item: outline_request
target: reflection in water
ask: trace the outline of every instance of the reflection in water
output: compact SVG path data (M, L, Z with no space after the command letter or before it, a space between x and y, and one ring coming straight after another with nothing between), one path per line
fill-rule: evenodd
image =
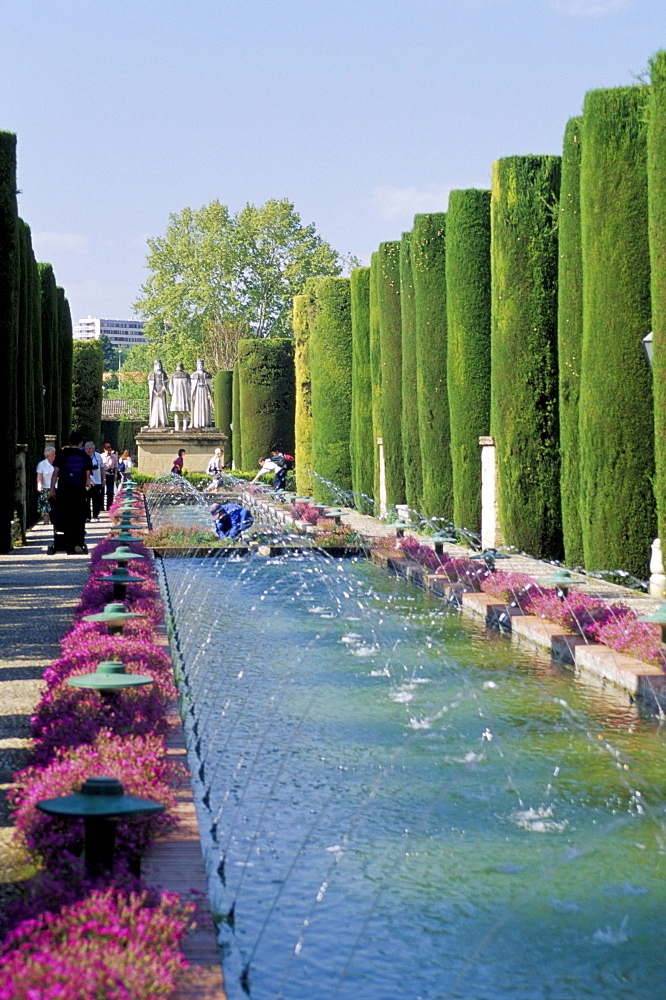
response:
M227 991L233 1000L249 989L253 998L388 1000L399 998L489 1000L600 997L652 998L666 968L662 920L666 892L662 870L664 815L663 737L657 720L626 705L623 696L577 685L570 673L478 626L364 562L340 565L317 557L242 560L164 560L186 673L185 704L214 911L219 915Z

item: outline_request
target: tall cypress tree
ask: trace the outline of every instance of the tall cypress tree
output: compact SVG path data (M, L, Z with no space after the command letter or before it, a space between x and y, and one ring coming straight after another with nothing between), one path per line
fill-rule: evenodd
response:
M352 367L352 399L350 445L352 487L357 507L361 512L374 513L374 507L368 500L373 497L375 456L376 445L373 441L372 400L372 374L370 362L370 284L371 268L355 268L351 275Z
M558 324L559 414L561 466L561 495L564 548L566 562L572 566L583 565L584 557L580 508L579 399L580 389L583 316L583 269L581 235L580 190L580 172L582 141L582 117L575 117L567 123L564 137L559 211Z
M242 465L241 404L239 371L238 360L233 367L232 390L232 452L233 468L239 470L244 471Z
M0 465L5 471L5 486L0 491L0 552L8 552L12 545L11 525L14 509L14 471L16 459L17 429L17 407L16 388L19 323L19 290L20 266L19 233L16 194L16 137L12 133L0 132L0 370L3 376L3 391L0 395Z
M73 345L72 406L72 423L73 429L80 432L85 440L99 442L101 437L102 381L104 368L102 346L99 340L78 341Z
M491 278L490 271L490 192L476 189L451 191L446 223L447 347L447 370L453 480L453 519L456 525L478 533L481 526L481 482L479 437L490 433L490 381Z
M58 314L56 284L52 266L47 263L38 263L41 291L42 349L45 392L44 402L46 434L55 435L59 445L63 443L60 436L61 428L60 386L59 377L60 368Z
M346 277L307 278L304 292L307 303L308 326L310 333L310 356L312 403L312 464L315 475L314 494L317 499L326 502L339 502L339 497L321 481L326 480L347 492L352 489L350 447L352 363L350 282Z
M62 288L57 286L58 345L60 390L59 398L60 412L60 438L62 443L67 442L71 429L72 393L73 357L72 322L69 303Z
M561 558L562 552L558 435L557 334L557 238L556 221L559 203L560 157L521 156L502 159L493 165L491 213L492 236L491 431L496 440L499 481L499 507L501 524L506 542L537 557Z
M378 282L379 255L377 251L371 255L369 301L369 331L370 365L372 384L372 396L371 400L372 416L373 450L374 454L373 465L373 491L375 502L375 511L379 513L380 495L380 475L378 455L378 440L382 435L382 410L381 406L382 384L382 376L378 300L377 286Z
M402 415L402 345L400 291L400 242L394 241L381 243L378 252L377 293L381 367L381 422L385 464L387 505L392 506L405 502L405 490L401 427Z
M294 440L295 385L293 340L289 338L241 339L238 346L239 384L241 408L240 418L241 430L242 466L245 471L257 468L260 460L268 456L273 448L293 454Z
M588 92L584 102L581 172L581 210L584 302L580 404L581 506L586 569L624 569L640 577L646 574L657 521L651 481L654 470L654 434L651 373L640 342L650 330L651 313L647 191L646 120L647 88L640 86Z
M423 487L422 512L428 516L451 519L453 515L453 490L450 445L450 425L447 383L447 327L446 304L446 213L416 215L411 237L411 253L416 315L417 392Z
M313 488L312 465L312 408L310 346L310 338L308 320L307 297L301 294L293 298L293 322L295 353L296 398L295 407L295 470L297 491L302 494L310 494Z
M658 517L658 533L666 549L666 421L663 417L666 413L666 51L659 51L651 61L651 89L648 122L647 151L649 235L651 271L651 296L653 343L653 371L655 451L655 483L654 487Z
M402 360L402 380L401 389L402 411L401 423L402 435L403 464L406 502L412 509L420 510L422 497L422 478L417 399L416 328L416 314L411 256L411 233L403 233L400 244L400 295L402 342L401 354Z
M230 466L233 459L233 449L231 424L232 416L233 370L219 370L215 376L214 387L215 425L227 439L224 450L225 465Z

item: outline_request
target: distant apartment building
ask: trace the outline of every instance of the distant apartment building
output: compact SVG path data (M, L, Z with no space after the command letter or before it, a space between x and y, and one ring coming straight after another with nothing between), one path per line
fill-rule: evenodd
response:
M86 319L80 319L73 327L73 339L78 340L87 340L100 339L102 334L107 336L115 349L126 349L134 345L144 343L144 322L139 320L122 320L94 318L90 316Z

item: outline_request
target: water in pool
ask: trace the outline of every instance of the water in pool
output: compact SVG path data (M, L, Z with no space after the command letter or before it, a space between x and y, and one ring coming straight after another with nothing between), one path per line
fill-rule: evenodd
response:
M661 995L666 972L664 846L665 818L664 736L660 720L628 704L625 696L576 682L570 672L482 627L364 561L254 557L246 559L166 559L163 565L175 615L187 680L184 690L191 759L228 996L295 1000L558 1000L652 998Z

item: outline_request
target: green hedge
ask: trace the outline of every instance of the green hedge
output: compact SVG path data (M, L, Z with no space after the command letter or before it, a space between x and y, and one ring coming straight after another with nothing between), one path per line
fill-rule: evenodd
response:
M27 524L35 523L37 512L37 495L34 488L35 465L43 457L39 452L39 445L43 446L43 438L38 442L36 435L36 415L34 385L38 375L41 388L41 365L37 372L34 366L34 341L42 336L38 326L35 330L33 303L35 288L31 281L34 262L29 227L19 217L18 222L18 235L20 266L19 279L18 336L16 380L17 415L17 442L27 445L26 462L27 476L26 509Z
M387 503L389 507L405 502L405 490L401 427L402 415L402 346L400 288L400 242L394 241L381 243L378 252L377 293L381 366L381 421L385 466Z
M416 313L411 256L411 233L403 233L400 244L400 295L402 344L401 348L402 366L401 399L402 410L401 421L403 464L406 503L414 510L420 510L422 506L422 492L423 488L417 402L416 325Z
M295 471L297 492L302 495L310 495L313 487L312 466L312 411L311 386L310 342L306 296L301 294L293 297L293 324L295 351L296 398L295 407Z
M136 436L144 425L143 421L124 420L102 420L99 438L95 440L97 449L101 451L104 442L110 442L115 450L120 454L127 448L135 459L137 454Z
M638 86L589 92L584 103L581 172L581 213L584 286L584 307L580 401L581 504L586 569L623 569L641 577L647 574L651 544L656 531L656 513L651 481L654 471L654 434L651 373L640 342L650 329L651 316L647 194L646 123L647 87Z
M63 442L67 440L71 431L72 392L73 356L72 321L70 307L63 288L56 286L57 301L59 369L61 382L60 391L60 431Z
M666 551L666 421L663 417L666 413L666 51L659 51L651 61L651 90L648 123L647 151L649 230L651 269L651 290L653 349L653 381L655 428L655 478L654 487L658 517L658 533Z
M371 268L355 268L351 274L352 374L352 391L350 445L352 487L357 508L363 513L374 514L374 505L372 501L374 490L375 444L373 440L372 401L372 374L370 362L370 288Z
M76 341L73 346L73 363L72 426L73 430L80 431L85 440L100 441L101 435L103 357L101 341L96 340Z
M232 460L234 469L242 467L241 407L239 372L238 362L236 361L233 369L232 386Z
M479 534L481 527L481 482L479 437L490 433L490 340L491 318L490 231L490 191L470 189L451 191L446 223L447 347L447 382L450 416L451 454L453 478L453 519L456 524Z
M55 436L59 446L65 443L62 438L61 379L60 365L58 305L57 288L52 266L48 263L38 263L40 281L41 297L42 356L43 360L44 382L46 389L44 398L45 432Z
M559 213L558 327L559 413L561 468L561 498L564 551L567 564L571 566L582 566L584 562L580 499L579 407L583 316L583 274L580 201L580 172L582 141L582 117L575 117L567 123L564 136Z
M453 488L450 449L450 424L447 385L447 348L446 265L446 213L416 215L411 236L411 254L416 314L417 393L423 486L422 513L430 517L453 518Z
M499 514L506 543L537 557L561 558L562 544L559 474L557 354L557 217L559 204L560 156L522 156L503 159L493 164L492 207L492 235L491 432L496 440L499 487Z
M0 491L0 552L10 551L12 544L11 525L14 507L14 491L13 487L17 437L17 416L16 381L17 373L19 276L20 268L17 205L16 198L16 137L12 133L0 132L0 246L2 250L0 257L0 368L3 380L3 390L0 396L0 465L5 471L5 486Z
M312 466L314 473L314 496L319 502L339 503L342 499L334 490L327 487L318 477L345 491L352 490L350 446L352 360L351 301L349 278L321 277L306 279L304 293L306 300L310 347L312 418Z
M242 469L258 468L259 460L269 455L272 448L294 454L295 385L293 340L285 338L254 339L239 340L238 353Z
M225 465L230 467L233 460L233 448L231 424L232 420L233 376L233 370L221 370L216 374L214 382L215 425L228 439L224 447L224 455Z
M380 479L377 441L382 435L382 409L381 405L382 385L382 377L378 298L378 280L379 254L376 252L371 255L369 301L369 350L372 385L371 407L372 412L373 456L373 494L375 502L375 514L380 512Z

